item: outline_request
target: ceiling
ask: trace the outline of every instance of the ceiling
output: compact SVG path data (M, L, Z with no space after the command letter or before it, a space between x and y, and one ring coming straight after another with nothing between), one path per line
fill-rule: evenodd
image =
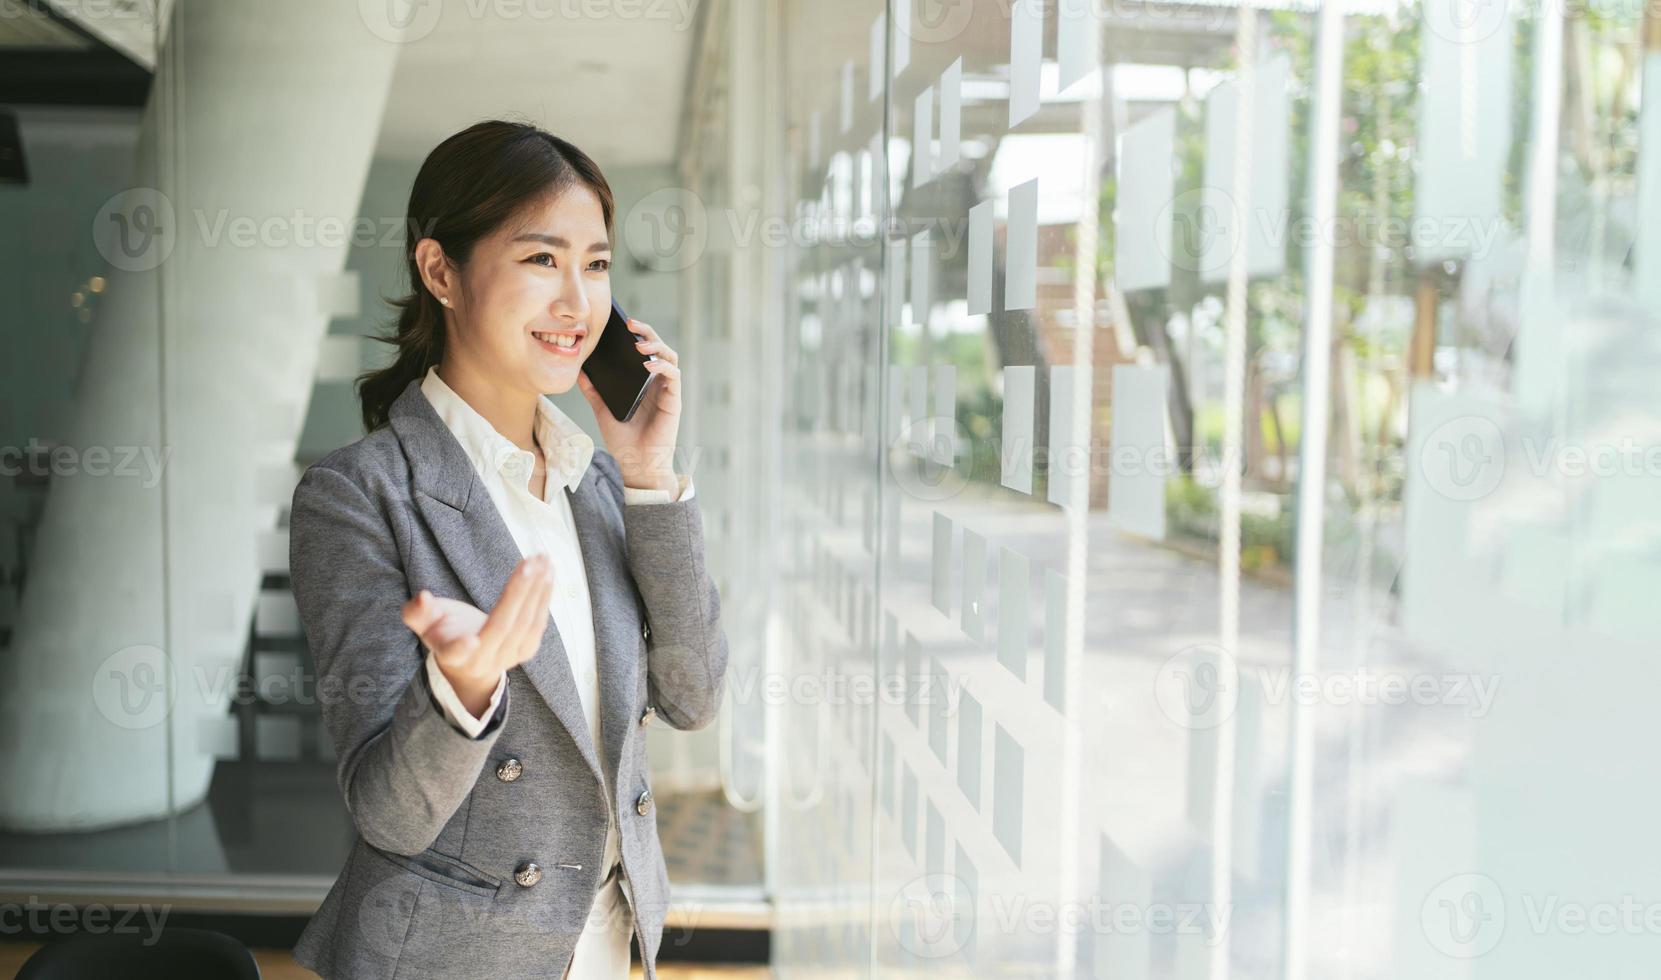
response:
M560 11L613 6L577 3L443 4L438 21L417 39L405 41L394 76L377 152L385 156L422 159L441 138L484 118L507 118L532 122L580 146L603 167L643 163L664 164L674 158L689 61L697 32L697 0L673 0L619 7L662 13L651 16L560 16ZM531 16L532 9L552 16ZM519 10L520 16L501 16Z

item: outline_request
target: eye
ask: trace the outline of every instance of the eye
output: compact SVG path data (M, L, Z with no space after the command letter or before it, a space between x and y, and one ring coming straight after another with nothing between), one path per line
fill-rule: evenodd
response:
M549 253L545 252L539 252L525 260L546 267L552 267L553 256ZM545 258L549 260L546 264L538 260Z
M599 259L592 263L591 264L591 268L597 267L594 271L605 271L609 270L612 261L608 259Z

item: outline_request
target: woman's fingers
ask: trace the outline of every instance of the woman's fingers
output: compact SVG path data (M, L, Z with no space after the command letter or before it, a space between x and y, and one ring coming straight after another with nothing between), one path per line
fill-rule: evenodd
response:
M673 364L678 363L678 354L662 338L653 327L643 321L631 320L631 331L643 334L643 339L636 340L636 348L642 352L654 354L661 360L666 360Z
M488 649L497 649L512 632L529 592L543 573L545 564L541 555L521 560L511 576L498 602L491 612L479 635L482 644Z
M511 632L504 637L499 654L503 669L522 663L536 648L545 629L552 586L552 574L541 577L530 591Z
M402 619L406 626L419 636L421 635L439 618L440 614L430 592L424 589L406 602L402 608Z
M681 369L673 362L661 359L657 361L646 362L645 366L649 371L663 376L666 393L679 393L680 387Z

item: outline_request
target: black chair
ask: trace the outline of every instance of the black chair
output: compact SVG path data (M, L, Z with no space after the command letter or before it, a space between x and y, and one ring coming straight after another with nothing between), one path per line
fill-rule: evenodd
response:
M81 934L43 946L26 961L16 980L205 980L259 980L260 972L252 953L237 940L219 932L186 928L164 928L156 938L133 933L111 934Z

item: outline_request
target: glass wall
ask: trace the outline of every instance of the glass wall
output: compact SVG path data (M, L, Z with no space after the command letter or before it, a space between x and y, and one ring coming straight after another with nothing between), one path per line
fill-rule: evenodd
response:
M1654 386L1640 381L1659 366L1643 216L1657 209L1655 13L1639 6L1366 2L1341 5L897 0L865 6L783 2L777 31L783 204L759 214L791 234L753 247L777 273L783 337L776 675L793 685L772 713L777 965L788 972L1121 977L1489 977L1640 974L1655 900L1641 821L1648 810L1646 691L1657 621L1641 605L1661 566L1651 511L1661 479ZM761 290L746 317L755 338L774 328Z
M118 52L141 81L130 110L19 109L28 183L0 189L12 303L5 325L4 537L0 537L0 889L7 901L145 895L180 909L310 913L339 872L353 839L320 706L345 692L320 689L289 588L287 514L303 468L362 434L353 381L386 361L391 299L409 292L402 256L410 185L423 158L442 139L484 118L527 120L573 140L602 166L616 198L613 294L630 314L654 325L691 363L714 361L679 295L683 265L654 252L649 230L678 227L676 150L690 102L679 98L701 28L692 6L610 9L588 4L386 4L180 0L165 4L1 5L0 58L43 37ZM648 737L661 838L680 899L725 903L760 899L759 792L753 782L725 791L725 722L693 734L656 727ZM724 523L722 462L687 448L675 466L693 475L707 515ZM711 522L711 569L730 596L729 569L747 551ZM555 401L603 445L589 406L572 390ZM687 394L683 448L705 421L702 386ZM726 279L719 257L695 256L712 283ZM758 606L733 602L729 623L759 618ZM608 103L627 92L658 94L619 111ZM569 64L551 89L549 56Z

